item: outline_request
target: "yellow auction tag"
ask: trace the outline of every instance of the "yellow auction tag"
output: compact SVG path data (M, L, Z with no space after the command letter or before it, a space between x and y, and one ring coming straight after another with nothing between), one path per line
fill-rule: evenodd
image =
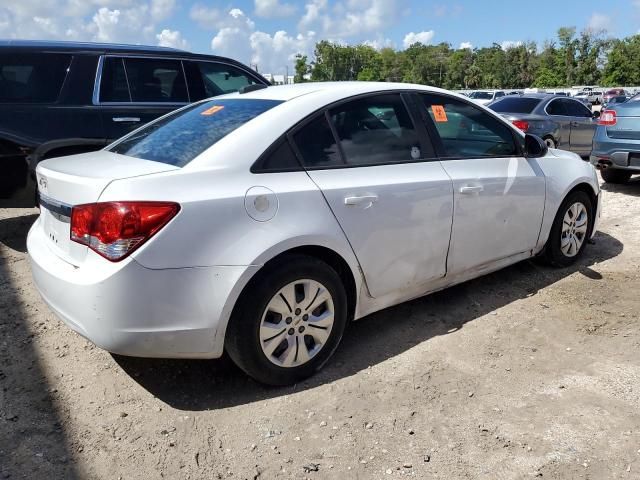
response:
M432 105L431 108L436 122L448 122L448 120L445 109L442 105Z
M213 106L209 108L200 113L204 116L209 116L213 115L223 109L224 109L224 106Z

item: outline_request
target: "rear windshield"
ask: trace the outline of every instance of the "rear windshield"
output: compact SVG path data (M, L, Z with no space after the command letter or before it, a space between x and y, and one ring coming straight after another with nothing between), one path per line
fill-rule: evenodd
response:
M282 102L275 100L237 99L218 99L192 105L160 120L152 123L112 146L109 150L115 153L182 167L187 164L205 150L239 127Z
M493 103L488 107L499 113L516 113L527 114L532 112L541 101L541 99L516 97L508 96Z
M493 94L489 92L484 92L481 91L477 92L472 92L469 96L470 98L477 99L491 99L493 98Z
M53 103L57 100L71 61L71 55L46 53L48 54L0 54L0 103Z

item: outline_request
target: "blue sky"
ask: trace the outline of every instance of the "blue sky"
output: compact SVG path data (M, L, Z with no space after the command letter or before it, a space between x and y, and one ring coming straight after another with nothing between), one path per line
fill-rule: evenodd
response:
M204 53L214 53L233 57L248 64L257 64L260 71L266 73L283 73L287 65L291 68L296 52L311 54L316 41L326 39L347 43L367 43L379 48L383 46L402 48L416 41L427 43L447 42L456 48L489 46L493 41L506 46L523 41L553 39L559 26L575 26L580 30L586 28L605 31L607 35L621 37L637 33L640 28L640 0L563 0L536 0L532 2L483 2L470 0L436 1L402 0L228 0L221 1L184 0L0 0L0 38L27 38L96 41L166 45Z

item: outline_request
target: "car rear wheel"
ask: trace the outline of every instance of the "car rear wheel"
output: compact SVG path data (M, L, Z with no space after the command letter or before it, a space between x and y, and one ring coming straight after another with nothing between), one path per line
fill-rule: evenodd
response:
M607 168L600 171L603 180L608 183L618 184L622 184L627 182L631 178L631 173L627 171L623 170L610 168Z
M238 301L227 330L225 347L233 361L250 376L260 382L271 385L289 385L305 379L320 369L333 354L343 335L347 318L347 303L345 291L339 276L330 266L315 258L301 255L293 255L261 272L247 287Z
M553 138L551 137L546 137L545 136L544 141L548 148L553 148L553 149L557 148L557 144Z
M582 255L591 233L593 222L593 206L590 198L584 191L574 191L567 196L561 205L554 220L545 250L546 261L555 266L564 267L571 265Z

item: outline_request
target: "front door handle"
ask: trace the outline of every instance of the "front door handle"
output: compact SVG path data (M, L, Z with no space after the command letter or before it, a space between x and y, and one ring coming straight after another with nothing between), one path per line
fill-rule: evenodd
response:
M344 202L345 205L358 206L362 206L366 209L370 208L378 199L378 195L364 195L362 196L353 196L345 197Z
M117 123L136 123L140 122L140 118L138 117L113 117L112 120Z
M483 187L481 186L465 186L460 188L460 193L463 194L470 194L479 193L483 191Z

